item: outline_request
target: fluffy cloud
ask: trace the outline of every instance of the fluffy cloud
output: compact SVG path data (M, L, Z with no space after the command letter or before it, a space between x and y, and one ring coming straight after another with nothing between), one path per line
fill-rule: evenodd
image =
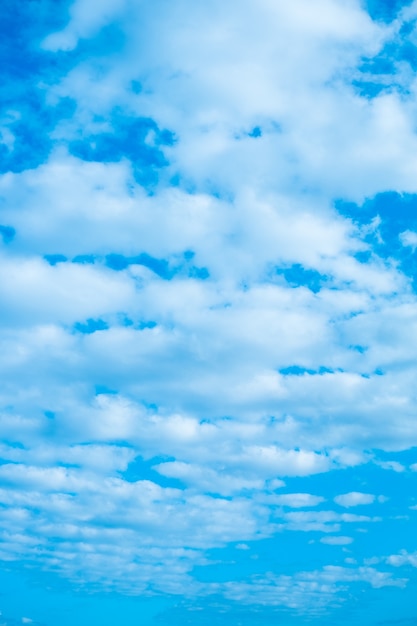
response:
M417 567L417 553L408 553L405 549L399 554L392 555L386 558L386 562L391 565L395 567L400 567L406 565L410 565L413 567Z
M294 578L288 577L276 577L272 573L263 579L255 581L250 584L226 583L226 596L245 604L250 604L250 593L255 592L258 598L262 599L263 604L288 607L303 612L308 607L312 615L317 617L323 614L328 605L337 606L339 602L337 592L344 583L351 582L365 583L375 588L394 586L403 587L407 579L393 579L389 572L380 572L370 567L361 567L357 569L337 566L325 566L321 571L299 572Z
M210 565L209 550L246 545L250 554L252 543L275 539L282 533L315 533L316 545L343 546L354 541L347 533L387 521L371 506L386 500L366 480L375 472L415 470L415 463L397 461L393 455L417 445L415 384L416 296L401 256L415 248L415 230L410 211L389 251L382 252L384 214L367 218L366 199L385 190L416 193L415 81L401 53L402 27L411 28L415 3L392 24L373 21L359 1L330 0L285 2L155 2L151 4L108 0L100 4L76 0L62 29L44 34L38 54L58 60L59 74L35 79L38 96L51 117L46 132L51 149L33 168L14 167L0 176L0 240L1 503L0 518L1 558L56 572L77 584L132 594L222 595L230 601L250 602L313 612L339 603L349 584L404 586L407 581L371 567L344 568L326 563L321 570L265 574L242 581L202 583L194 571ZM18 130L12 109L4 119L3 148L14 154ZM396 52L391 76L363 69L381 62L387 48ZM332 503L346 508L368 504L367 516L341 512ZM400 552L385 562L392 567L415 558ZM385 81L377 95L368 93L363 83ZM361 487L349 472L353 468L364 475ZM71 103L72 114L58 115L64 103ZM345 209L355 202L357 218ZM331 494L327 477L338 483Z
M372 494L363 493L359 492L352 492L348 493L339 495L334 498L335 502L341 506L349 508L354 506L371 504L376 500L376 496Z

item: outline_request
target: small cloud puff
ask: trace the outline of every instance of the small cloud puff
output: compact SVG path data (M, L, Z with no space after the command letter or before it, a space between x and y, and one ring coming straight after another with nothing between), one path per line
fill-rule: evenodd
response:
M412 567L417 568L417 552L412 553L408 553L406 550L402 550L399 554L391 555L387 557L386 562L390 565L395 567L399 567L407 565L411 565Z
M313 507L325 501L324 497L314 495L307 493L289 493L275 496L274 501L277 505L286 506L292 508L296 508Z
M347 545L352 543L353 542L353 538L352 537L344 536L328 536L326 537L322 537L320 540L321 543L329 545Z
M409 230L407 230L400 234L399 238L403 246L412 248L413 253L417 246L417 233L413 231Z
M396 461L387 461L385 462L377 462L376 464L383 469L393 471L399 473L406 471L406 470L405 466L400 463Z
M359 492L349 492L351 493L342 494L335 497L334 500L337 504L346 508L362 505L372 504L375 500L376 496L372 494L363 493Z

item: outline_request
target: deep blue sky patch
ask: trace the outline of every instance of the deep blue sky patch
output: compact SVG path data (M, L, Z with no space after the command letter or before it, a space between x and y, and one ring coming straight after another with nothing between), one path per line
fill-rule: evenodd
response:
M78 139L70 143L70 150L73 155L86 161L94 161L107 163L120 161L123 157L131 162L136 180L143 185L157 181L157 170L164 167L168 164L163 151L163 146L172 146L174 142L174 134L167 130L160 130L152 119L127 117L115 110L111 118L112 132L94 135ZM147 141L151 133L154 145L150 145Z
M365 5L367 10L372 18L372 19L385 22L390 22L396 18L398 13L404 8L412 4L411 0L365 0Z

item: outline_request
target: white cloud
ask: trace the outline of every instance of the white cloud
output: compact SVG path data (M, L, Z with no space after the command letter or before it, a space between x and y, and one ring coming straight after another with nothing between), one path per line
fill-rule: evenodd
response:
M366 505L371 504L375 501L376 495L359 492L349 492L351 493L342 494L335 497L334 501L341 506L349 508L360 505Z
M417 305L408 280L394 262L380 259L365 240L366 231L333 209L335 197L360 201L388 188L415 193L417 142L414 130L414 80L401 73L404 89L365 100L350 85L364 56L377 55L385 43L396 38L399 27L374 23L356 0L279 1L129 3L122 0L78 0L71 5L69 26L43 40L44 51L69 51L110 23L125 35L125 51L82 61L46 91L51 104L66 96L76 100L75 114L54 130L55 149L39 168L0 176L1 222L17 229L14 241L0 249L0 345L2 460L1 559L29 559L35 566L53 570L82 585L96 584L125 593L141 593L148 587L166 593L209 593L192 575L193 566L206 564L205 550L237 542L237 547L283 530L345 533L346 524L381 522L379 517L327 511L286 510L319 506L325 497L306 492L272 493L284 486L282 478L302 478L373 461L379 467L400 472L405 468L396 460L382 462L367 451L380 448L395 452L417 444L415 424L415 350ZM115 108L129 119L152 117L159 126L174 131L177 142L163 150L169 162L151 194L134 181L133 166L126 156L117 163L85 162L69 154L71 141L94 134L119 132L111 122ZM328 567L323 570L217 587L225 596L245 602L254 595L265 604L295 608L332 603L349 582L365 582L376 587L405 583L373 568ZM178 270L169 282L138 262L117 273L105 266L106 254L136 257L144 252ZM333 498L337 505L348 507L384 502L384 496L352 491ZM293 266L319 277L320 290L294 285L285 272ZM129 465L137 456L149 464L154 480L127 478ZM89 334L75 332L73 325L90 319L103 319L108 328ZM347 546L353 539L345 534L328 534L321 543ZM400 235L403 246L415 247L415 232L407 229ZM192 276L192 264L210 274L205 282ZM69 261L50 265L44 256L63 254ZM359 252L374 252L366 265L355 257ZM78 255L90 255L90 263L72 262ZM142 84L138 94L131 89L132 79ZM391 565L407 557L393 555Z
M341 525L345 523L357 524L382 522L382 518L351 514L346 513L340 514L331 510L325 510L323 511L301 511L287 512L282 516L288 524L288 529L295 531L313 532L318 531L328 533L336 533L340 532Z
M417 233L413 231L408 230L401 233L399 237L402 244L407 247L411 247L413 252L414 252L417 246Z
M340 536L326 536L321 538L319 542L330 545L348 545L352 543L353 542L353 538L351 537L339 535Z
M405 471L406 471L406 467L402 464L396 461L391 461L379 462L379 461L375 463L384 469L393 471L397 473L401 473Z
M322 611L331 607L340 606L343 601L338 593L343 585L350 582L369 584L372 588L381 588L390 586L403 588L408 580L404 579L394 578L390 573L379 571L371 567L344 567L327 565L322 570L298 572L295 576L276 576L270 573L249 583L231 582L224 584L225 596L246 605L251 603L251 594L255 594L260 604L272 606L283 606L300 611L309 610L310 614L319 617L323 615Z
M102 27L110 23L122 13L127 4L127 0L103 0L98 7L95 3L90 0L77 0L70 5L70 13L71 19L69 24L63 31L51 34L43 41L43 47L47 50L57 51L59 50L66 51L71 50L76 47L80 39L88 38L97 34Z
M275 495L270 501L280 506L284 506L292 508L302 508L313 507L318 505L325 501L325 498L307 493L290 493L286 494Z
M403 550L398 554L391 555L386 558L386 562L390 565L392 565L396 567L400 567L406 565L410 565L413 567L417 567L417 553L410 553L405 550Z
M53 323L68 324L91 317L98 317L104 313L115 313L127 307L135 287L122 276L101 269L64 263L51 267L44 261L37 258L27 259L22 258L2 259L1 263L0 278L1 285L0 296L6 303L2 312L2 320L10 326L31 324L50 325L48 329L44 329L44 333L61 332L52 328Z
M152 467L163 476L177 478L184 481L188 485L209 493L220 493L224 495L229 495L247 489L260 490L263 486L263 481L259 479L250 479L243 475L232 475L222 473L207 467L203 467L178 461L165 462Z

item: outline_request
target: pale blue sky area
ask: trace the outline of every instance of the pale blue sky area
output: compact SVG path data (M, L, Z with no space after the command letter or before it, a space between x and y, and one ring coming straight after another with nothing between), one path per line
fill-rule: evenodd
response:
M417 581L417 261L417 1L359 0L152 0L76 0L69 2L4 0L0 25L0 598L1 626L115 626L296 626L411 626L417 623L415 588Z

